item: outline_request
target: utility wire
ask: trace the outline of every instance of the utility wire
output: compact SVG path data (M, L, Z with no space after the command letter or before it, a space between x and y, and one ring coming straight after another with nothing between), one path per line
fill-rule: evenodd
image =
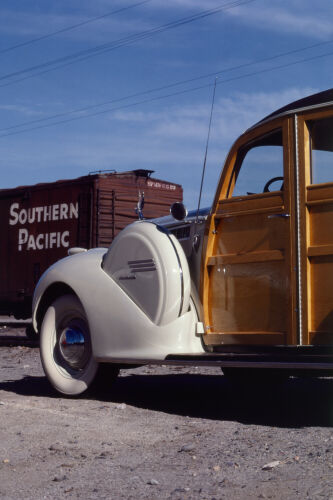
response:
M40 125L35 127L28 128L20 131L13 131L0 135L1 138L50 127L82 119L96 116L109 113L136 106L185 94L214 86L213 83L203 85L186 89L172 93L154 97L120 106L87 114L83 116L74 117L47 124ZM217 85L254 76L289 67L306 62L333 55L333 51L327 53L302 59L292 62L253 72L223 80L217 81Z
M130 99L182 85L219 75L263 63L272 61L282 57L291 55L324 45L332 44L333 40L329 40L304 47L283 52L270 56L245 63L220 70L210 73L172 83L138 92L125 96L82 107L68 111L24 122L14 125L8 127L0 128L0 132L11 130L46 121L67 116L78 113L82 113L105 105L118 103ZM222 83L231 80L223 80ZM238 79L240 77L234 77L234 79Z
M145 31L136 33L114 41L103 44L59 58L7 74L0 76L0 81L4 80L27 73L36 71L40 69L65 62L66 63L39 73L35 73L2 85L0 87L7 86L47 72L56 70L62 67L73 64L104 53L124 47L153 36L159 34L168 30L177 28L213 15L225 10L233 8L242 5L254 2L256 0L234 0L220 6L197 13L159 26Z
M145 0L129 5L93 18L90 18L85 21L54 31L26 41L0 50L0 54L2 54L26 46L57 35L63 33L73 30L88 24L93 23L100 20L105 18L128 10L134 8L152 1L153 0Z

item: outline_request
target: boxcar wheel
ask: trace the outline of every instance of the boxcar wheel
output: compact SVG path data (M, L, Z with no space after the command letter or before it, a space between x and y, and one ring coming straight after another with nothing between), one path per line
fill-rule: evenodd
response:
M97 372L98 366L92 355L91 339L88 322L83 308L79 300L73 295L64 295L53 302L47 310L42 323L40 338L40 348L42 364L47 377L56 390L67 395L78 395L84 392L92 383Z

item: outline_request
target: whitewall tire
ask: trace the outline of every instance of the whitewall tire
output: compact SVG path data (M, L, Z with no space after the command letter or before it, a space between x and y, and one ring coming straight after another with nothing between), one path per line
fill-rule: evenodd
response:
M47 310L42 323L40 338L40 351L42 364L47 377L56 390L63 394L70 395L78 395L84 392L92 383L96 375L98 364L94 359L92 353L91 340L88 322L82 305L75 295L64 295L53 302Z

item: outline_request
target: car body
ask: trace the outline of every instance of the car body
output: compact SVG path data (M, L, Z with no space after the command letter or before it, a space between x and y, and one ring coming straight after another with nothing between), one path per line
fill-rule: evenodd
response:
M248 130L232 146L221 174L212 208L193 212L176 220L172 215L154 220L140 220L125 228L107 249L71 249L70 256L55 264L42 276L36 288L33 303L33 319L35 330L41 332L41 353L44 369L52 384L62 393L80 394L92 383L99 367L110 363L115 372L118 364L171 363L218 364L226 371L233 368L265 368L323 370L332 370L333 315L333 232L329 230L333 220L333 89L293 103L277 111Z

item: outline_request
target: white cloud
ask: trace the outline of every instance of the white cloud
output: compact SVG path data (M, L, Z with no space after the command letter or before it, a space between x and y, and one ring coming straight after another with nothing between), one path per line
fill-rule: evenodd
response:
M269 92L246 93L242 92L233 93L230 97L217 99L214 108L212 132L212 138L223 138L224 143L231 141L246 129L275 110L293 101L316 92L316 89L304 87L286 89L281 91ZM198 105L172 106L156 112L132 111L119 111L110 116L110 120L132 123L138 123L146 125L143 130L148 130L151 137L167 140L171 139L201 141L205 139L207 134L210 110L210 104L196 104Z
M277 2L270 2L259 0L253 2L224 10L219 14L212 17L213 22L223 22L226 16L230 16L241 20L244 24L254 26L263 30L273 30L280 33L301 34L318 39L325 39L333 35L333 26L331 21L333 14L333 5L331 0L316 0L316 2L304 2L304 0L280 0L277 6ZM163 9L180 8L187 9L195 11L200 10L205 10L221 6L220 0L206 0L204 4L201 0L167 0L158 0L153 3Z
M190 209L196 206L207 135L210 108L208 104L191 105L166 107L160 111L122 111L111 115L96 128L92 129L92 124L82 122L82 130L68 133L67 127L53 129L53 135L28 134L22 138L20 151L15 150L15 135L12 139L12 154L4 148L3 152L9 163L6 168L13 166L16 173L11 185L18 184L18 165L24 165L24 170L34 174L37 182L74 177L87 174L90 170L114 168L119 171L137 168L148 168L156 171L155 177L183 184L186 203ZM219 174L226 155L234 140L249 127L269 113L289 102L313 93L317 89L305 88L288 88L280 92L269 92L233 93L229 98L217 98L213 118L202 207L210 204L214 195ZM30 183L34 183L32 174Z
M3 111L7 111L22 114L26 116L41 116L44 114L42 110L37 108L39 107L37 106L29 106L17 104L1 104L0 102L0 110Z
M318 9L314 9L314 4L310 10L302 3L301 9L298 5L298 0L295 1L285 2L285 6L267 5L261 5L259 9L252 5L235 8L229 11L229 16L234 16L242 20L246 25L251 24L265 30L273 30L280 33L282 32L292 34L300 34L318 39L326 39L333 36L333 26L331 20L333 14L332 3L326 3L327 7L326 12L322 12Z
M1 29L2 34L7 34L24 37L28 39L46 35L81 23L98 16L98 12L90 13L86 15L82 13L65 14L52 12L37 12L2 10L0 13L2 22ZM105 17L96 21L50 37L50 40L54 40L67 39L80 41L84 40L92 42L105 41L111 41L133 33L149 29L153 26L150 21L144 19L144 13L138 9L133 17L123 16L119 13ZM109 5L100 15L102 15L117 9L111 9Z

